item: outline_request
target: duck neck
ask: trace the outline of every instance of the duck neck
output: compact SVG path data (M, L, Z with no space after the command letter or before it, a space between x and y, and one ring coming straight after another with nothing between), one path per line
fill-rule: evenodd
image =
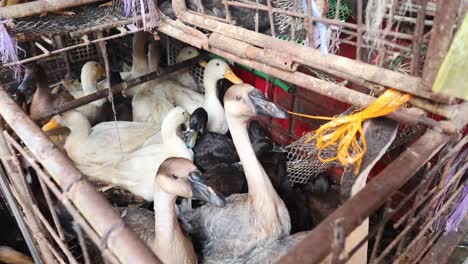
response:
M209 98L216 97L217 99L218 93L216 85L218 80L219 79L214 78L210 75L208 71L206 71L204 75L203 83L205 90L205 98Z
M246 120L243 120L227 116L228 126L241 163L243 167L248 186L248 197L252 204L254 214L256 219L255 226L267 234L272 239L276 239L290 233L290 221L287 209L283 202L273 187L268 176L256 157L250 141L246 125Z
M223 107L218 97L218 93L217 89L216 84L218 80L210 77L209 75L205 74L204 80L205 94L203 107L204 107L208 114L207 130L223 134L227 133L226 119Z
M141 32L136 32L133 40L132 61L132 73L142 73L146 68L147 70L147 57L145 53L145 33Z
M83 92L84 95L88 95L93 93L97 91L97 84L96 80L93 80L87 76L88 75L84 72L81 76L81 80Z
M40 98L45 102L49 104L52 104L53 97L52 93L49 88L47 81L45 80L43 76L38 76L40 77L36 77L37 86L32 100L37 100Z
M87 76L86 72L82 73L81 78L82 87L84 96L94 93L98 91L97 80L91 78ZM104 98L102 99L101 99L91 102L91 104L98 106L98 107L105 103L106 98L105 100Z
M88 120L84 117L80 117L79 119L74 120L73 124L67 126L70 130L70 134L67 138L65 145L65 149L66 149L72 145L70 144L76 144L76 142L83 142L83 140L89 136L91 130L91 126Z
M267 201L273 202L273 199L269 199L272 197L276 198L278 196L272 185L270 180L257 158L250 141L246 124L247 121L227 116L228 126L241 163L243 167L247 181L249 191L249 195L253 201L261 203Z
M194 259L195 253L192 245L184 235L178 222L175 210L175 206L176 196L168 193L161 189L156 180L155 185L154 200L158 202L154 202L155 228L155 238L152 249L162 261L164 263L189 263L192 261L185 261L190 259ZM174 249L182 250L174 253ZM184 261L179 261L182 257Z
M178 125L166 123L163 122L161 129L161 135L163 144L173 149L177 148L178 149L182 147L182 148L186 148L184 141L177 135L177 131Z

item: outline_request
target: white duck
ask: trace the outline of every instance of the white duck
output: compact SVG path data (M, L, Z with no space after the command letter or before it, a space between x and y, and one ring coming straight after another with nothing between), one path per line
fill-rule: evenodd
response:
M129 72L121 72L121 78L124 80L128 80L136 78L148 73L148 60L147 55L145 51L145 47L147 38L147 33L141 31L135 33L133 38L132 49L132 70Z
M180 75L174 75L170 80L162 81L152 81L147 83L124 91L125 95L132 95L133 120L139 122L146 122L151 123L157 126L161 125L163 119L166 115L175 105L173 100L166 98L164 90L179 86L182 84L178 81L178 76L182 77L181 81L189 83L191 76L189 72L185 72ZM159 70L160 54L161 51L156 43L151 43L149 47L149 61L150 69ZM186 47L180 51L176 59L177 62L181 62L192 58L198 56L198 51L192 47ZM195 82L192 77L193 82Z
M175 76L172 79L178 82L183 86L188 88L196 92L200 93L202 92L198 84L192 75L190 71L186 71L182 73ZM180 50L176 58L176 62L177 64L190 59L194 58L200 54L198 50L193 47L189 46Z
M226 93L224 100L227 121L232 138L244 170L248 185L248 194L233 194L227 198L227 204L225 208L216 208L206 205L194 210L183 208L181 215L188 221L191 228L190 232L195 242L200 243L202 263L245 263L253 249L271 244L289 235L291 224L287 208L276 192L264 170L256 157L249 139L247 128L247 121L252 117L260 114L278 118L286 118L288 114L271 102L266 100L262 93L250 85L246 84L233 85Z
M106 145L95 148L87 141L85 137L77 142L70 135L65 146L68 155L74 162L79 170L89 176L108 183L117 185L149 201L153 200L153 192L154 176L160 164L166 159L170 157L181 157L193 160L193 152L185 146L185 142L176 134L177 128L188 119L189 115L182 107L176 107L166 116L161 128L161 132L162 144L152 144L139 148L127 152L127 155L122 156L118 150L118 146L115 152L105 151ZM73 140L72 142L73 146L66 146L69 140ZM114 139L114 144L118 145L118 141Z
M218 98L218 93L216 85L219 80L225 78L236 84L242 82L232 71L226 62L220 59L213 59L205 65L204 80L205 95L200 94L182 86L177 81L167 81L151 90L147 89L143 90L137 98L136 96L135 104L132 100L133 112L133 120L144 122L152 122L156 124L160 123L165 110L160 108L168 109L172 103L177 106L181 106L191 113L201 106L207 111L209 117L206 130L223 134L227 134L228 128L223 107Z
M228 126L223 107L218 97L217 82L222 79L225 78L235 84L242 83L242 80L237 77L225 61L216 58L211 60L206 64L203 82L205 91L205 95L200 94L187 89L180 88L176 90L165 91L169 94L167 96L173 100L176 105L184 107L189 113L191 113L200 107L204 108L208 114L207 130L210 131L222 134L226 134L228 130Z
M124 156L142 147L144 143L152 137L157 137L160 129L146 123L129 122L123 121L101 123L92 128L86 117L79 111L73 110L54 117L42 128L45 133L59 127L65 127L69 128L71 132L66 141L64 147L70 157L76 164L84 167L89 166L102 166L119 160Z
M224 197L207 186L205 178L190 160L182 158L168 158L160 165L155 178L155 182L153 190L154 202L154 212L141 208L120 208L123 221L151 248L156 255L163 263L182 264L193 264L197 263L197 256L195 252L191 240L183 232L178 222L175 210L175 203L178 196L191 199L194 198L207 202L215 206L220 207L225 205Z

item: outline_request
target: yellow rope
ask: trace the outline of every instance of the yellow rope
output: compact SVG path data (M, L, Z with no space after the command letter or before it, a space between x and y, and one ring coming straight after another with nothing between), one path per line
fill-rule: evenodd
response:
M288 112L294 115L313 119L326 120L331 120L323 125L315 131L310 133L308 138L304 143L308 143L316 138L316 147L318 150L318 157L321 162L330 162L338 160L342 166L348 166L356 163L354 174L358 174L362 160L367 149L367 145L362 128L362 123L367 119L379 117L387 115L395 111L410 99L411 95L407 94L403 94L395 90L388 89L366 108L361 111L345 116L333 118L335 117L314 116L292 112ZM322 158L321 154L326 148L337 152L335 156L330 158ZM359 136L361 143L360 145L357 136Z

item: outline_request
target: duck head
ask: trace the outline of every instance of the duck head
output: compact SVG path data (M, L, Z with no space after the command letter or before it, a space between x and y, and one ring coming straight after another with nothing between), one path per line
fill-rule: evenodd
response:
M226 114L228 116L239 118L245 121L257 115L261 115L270 117L286 119L288 115L286 111L267 99L265 97L259 90L248 84L238 84L230 87L227 91L224 97L224 102Z
M184 135L184 141L185 141L188 148L192 148L195 146L198 135L202 135L206 132L206 128L208 120L208 114L204 108L200 107L195 110L190 116L189 121L189 126L186 131Z
M234 73L227 63L220 59L216 58L211 60L208 63L204 62L200 63L201 65L205 67L204 80L220 80L224 78L235 84L239 84L244 82L237 76Z
M93 82L93 83L101 80L105 78L105 71L104 69L98 62L94 61L88 61L83 65L81 73L81 79L82 83L85 79Z
M190 46L184 48L179 51L177 56L175 60L176 60L176 63L178 63L194 58L200 54L198 50L198 49L195 48Z
M191 199L194 198L207 202L217 207L224 207L226 204L225 198L220 194L207 185L206 179L203 175L193 163L192 161L184 158L173 157L165 160L159 167L155 181L158 186L164 191L178 196Z
M35 91L37 86L37 83L35 77L36 75L40 74L40 70L38 65L36 64L38 63L33 63L25 66L25 74L24 78L18 87L17 90L24 95L28 103L31 99Z
M90 127L89 122L85 116L80 112L75 110L72 110L55 116L46 124L42 127L42 131L44 132L48 132L58 128L61 128L66 127L71 128L77 125L82 126L86 126Z

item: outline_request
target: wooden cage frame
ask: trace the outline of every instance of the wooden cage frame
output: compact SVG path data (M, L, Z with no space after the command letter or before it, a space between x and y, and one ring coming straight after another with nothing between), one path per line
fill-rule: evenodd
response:
M430 129L388 166L361 191L346 202L311 231L309 235L281 259L279 263L319 263L329 256L343 252L333 247L336 243L335 231L338 227L346 237L378 208L385 204L387 198L403 186L445 146L449 145L448 154L427 172L428 178L433 177L439 169L449 165L449 161L466 145L467 137L461 139L460 132L468 122L468 101L457 105L455 98L431 92L430 88L451 42L451 35L444 29L454 25L459 6L466 9L466 1L456 0L437 8L426 65L422 77L405 75L361 62L334 55L321 55L319 51L231 25L222 20L188 10L184 0L173 0L173 8L179 20L175 21L162 15L157 31L201 49L217 54L235 62L260 70L272 76L342 102L361 108L370 104L375 98L343 86L325 81L297 71L298 65L306 65L365 87L374 86L390 87L416 96L411 102L413 108L399 110L386 117L411 126L424 125ZM0 114L44 168L57 183L71 203L79 210L83 218L102 240L105 246L121 263L160 263L154 255L123 223L121 219L75 167L69 159L64 156L7 94L4 89L0 87ZM95 3L101 0L70 0L38 1L0 8L0 15L4 18L18 18L85 4ZM185 69L202 58L198 57L178 65L170 66L159 73L154 73L111 87L112 94L159 77L163 80L170 73ZM107 96L109 91L100 91L60 106L39 119L45 119ZM131 34L142 29L122 30L120 35L100 38L70 47L49 51L45 50L43 54L19 62L24 63L64 52L82 45L88 45ZM2 162L6 168L11 156L5 140L2 140ZM425 111L444 116L448 121L436 121L421 114ZM307 19L332 24L340 23L334 20L313 17L310 13ZM245 7L275 12L271 7L245 4ZM90 32L103 30L105 28L95 28L88 31L75 32L76 35L85 35ZM360 36L363 31L361 18L355 28ZM415 23L420 26L425 22L418 14ZM212 32L209 36L192 26ZM240 5L233 1L226 1L226 5ZM468 169L464 165L461 174ZM358 5L362 6L362 0L358 0ZM428 1L422 0L423 7ZM111 25L118 28L123 25Z

